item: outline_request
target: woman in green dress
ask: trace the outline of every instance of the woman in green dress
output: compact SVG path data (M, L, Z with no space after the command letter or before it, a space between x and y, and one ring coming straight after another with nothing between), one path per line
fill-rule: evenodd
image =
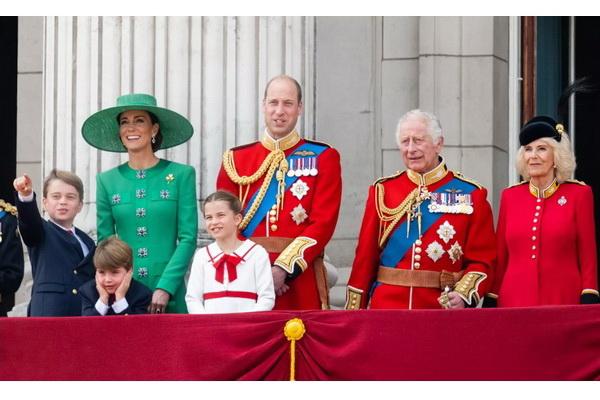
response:
M161 313L165 312L186 313L184 277L196 248L197 230L197 206L195 172L193 167L158 158L155 154L157 150L176 146L188 140L193 135L193 128L188 120L176 112L156 106L156 98L146 94L129 94L118 97L116 107L107 108L92 115L83 124L82 131L84 139L92 146L104 151L128 153L128 161L119 166L97 175L97 220L98 242L115 234L131 246L134 256L134 278L154 291L149 309L149 313Z

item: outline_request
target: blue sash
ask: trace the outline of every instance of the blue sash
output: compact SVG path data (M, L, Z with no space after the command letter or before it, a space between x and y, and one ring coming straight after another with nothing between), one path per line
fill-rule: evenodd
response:
M0 210L0 219L7 213L3 210Z
M271 208L276 204L277 198L278 182L276 178L276 174L274 174L267 189L264 197L258 209L243 231L242 230L242 235L247 238L251 237L259 223L261 222ZM305 157L302 155L296 155L296 153L304 151L314 153L314 157L318 156L329 147L311 142L306 142L293 151L286 159L291 166L290 161ZM285 175L285 190L289 189L294 182L300 177ZM244 215L246 214L254 202L259 190L254 193L244 209ZM295 161L294 165L298 165Z
M398 225L388 239L380 256L380 265L382 266L394 268L412 246L413 243L419 238L418 227L411 227L408 238L406 236L407 224L412 222L405 219L403 223ZM428 199L421 204L422 221L421 219L422 235L445 213L433 213L429 211L428 207L430 200ZM460 190L462 194L469 194L475 190L476 186L456 178L436 190L434 192L442 192L448 189L453 189ZM418 222L414 221L415 225Z

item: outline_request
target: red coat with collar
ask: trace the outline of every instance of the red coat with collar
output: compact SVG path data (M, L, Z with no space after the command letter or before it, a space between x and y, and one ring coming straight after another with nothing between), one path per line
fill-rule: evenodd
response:
M547 198L537 198L530 193L529 185L525 183L505 189L502 194L497 232L498 264L495 276L493 293L498 294L498 306L505 307L568 304L578 304L583 289L597 290L597 270L593 196L591 187L575 182L566 182L559 185L558 189Z
M308 187L308 192L300 199L293 195L289 188L285 191L283 208L280 212L276 231L271 230L268 215L258 225L252 237L275 237L296 238L301 236L313 239L317 243L304 250L302 257L307 265L307 269L289 283L290 288L284 295L276 297L274 309L321 309L314 271L312 265L315 258L320 255L333 235L338 218L341 199L341 174L340 157L338 151L323 143L317 143L329 147L317 157L318 174L314 176L301 176L296 182L302 180ZM248 176L254 174L271 151L260 142L250 144L232 149L235 166L239 176ZM218 190L227 190L238 195L240 187L230 179L222 165L216 183ZM302 223L296 223L292 218L292 211L300 204L308 216ZM243 208L263 182L263 177L251 185ZM301 139L298 143L285 151L286 157L293 153L308 140ZM270 253L271 263L275 262L280 253ZM247 186L242 189L245 192Z
M458 214L444 213L421 237L421 246L413 245L396 265L397 269L415 269L415 256L420 256L418 270L459 272L458 271L485 273L486 277L479 285L477 291L478 297L482 297L487 291L490 285L490 274L495 258L495 239L491 207L486 199L487 192L484 188L476 187L471 194L474 210L472 214ZM361 291L359 308L388 309L441 309L437 300L441 293L441 289L433 288L399 286L379 283L371 295L370 292L376 280L382 249L377 242L381 223L376 208L375 184L370 187L354 261L348 284L348 296ZM384 203L390 208L397 207L418 185L411 181L405 171L394 176L380 180L385 190ZM455 178L455 174L448 170L446 175L439 181L427 186L430 192L434 192ZM455 232L447 244L437 231L446 222L453 227ZM458 243L464 254L454 262L450 258L448 251L454 243ZM429 255L427 249L435 242L441 246L443 253L436 261ZM417 229L414 221L410 229ZM407 217L403 217L398 225L404 222Z

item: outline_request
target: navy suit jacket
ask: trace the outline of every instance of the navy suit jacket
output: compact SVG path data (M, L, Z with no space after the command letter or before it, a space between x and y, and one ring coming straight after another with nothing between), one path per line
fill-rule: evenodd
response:
M32 268L33 282L31 300L28 309L28 316L81 316L81 298L78 293L78 288L86 282L94 278L95 270L93 266L93 257L95 249L95 243L89 236L79 229L75 228L76 233L89 249L89 254L85 258L77 238L55 224L41 218L35 199L30 202L21 202L17 194L16 203L18 211L19 227L23 241L28 248Z
M24 267L23 250L17 227L17 221L16 217L4 211L0 208L0 316L6 316L9 311L13 308L15 301L15 293L18 289L22 281L24 273Z
M125 296L128 306L125 310L118 314L110 307L106 315L114 315L143 314L148 313L147 309L151 301L153 292L143 284L132 279L130 286ZM79 291L82 300L81 311L81 316L97 316L102 315L96 310L95 305L99 298L99 294L96 288L96 283L94 279L81 286Z

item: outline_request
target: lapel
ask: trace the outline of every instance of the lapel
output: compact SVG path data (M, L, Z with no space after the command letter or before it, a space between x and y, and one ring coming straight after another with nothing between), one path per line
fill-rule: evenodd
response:
M69 233L64 229L59 226L52 221L48 221L51 227L56 231L59 238L67 243L68 247L74 251L79 255L80 259L84 258L80 243L75 236Z

